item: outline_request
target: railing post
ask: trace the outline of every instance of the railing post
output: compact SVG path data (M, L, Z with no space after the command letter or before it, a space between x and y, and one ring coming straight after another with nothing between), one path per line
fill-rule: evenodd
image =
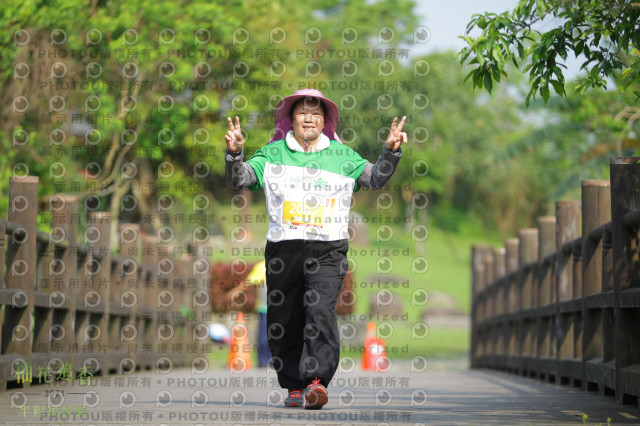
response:
M501 315L506 312L505 299L506 263L506 249L502 247L500 248L494 249L493 255L494 259L494 276L498 284L496 291L496 305L495 307L496 315Z
M78 208L78 197L71 195L56 194L49 199L49 209L52 213L53 225L51 235L64 237L68 245L61 254L59 260L61 272L54 277L55 289L50 295L50 305L54 305L52 324L48 334L52 341L52 353L61 360L63 364L71 365L73 371L77 349L74 330L76 314L76 299L79 286L78 275L77 246L77 228L79 219Z
M175 345L179 348L177 358L180 365L187 365L187 352L186 354L189 333L192 331L187 325L188 308L191 304L186 289L188 284L190 263L188 254L183 253L176 259L177 265L177 272L176 277L173 282L173 291L175 299L172 310L174 317L174 325L182 331L176 333Z
M593 230L610 221L611 213L611 201L610 183L606 180L587 180L582 182L582 276L583 280L582 295L582 311L583 331L582 350L583 374L584 380L582 389L597 389L602 393L604 392L603 383L603 324L606 315L605 302L602 298L602 243L601 232L598 239L594 240L590 235ZM610 375L613 380L613 370Z
M533 228L518 230L519 246L519 262L520 270L519 279L520 297L519 310L521 311L533 307L533 276L534 278L533 268L527 268L531 262L538 260L538 229Z
M109 313L111 268L111 214L107 212L92 212L89 216L90 225L85 234L92 252L92 266L90 270L92 285L90 283L91 292L85 295L85 304L92 306L91 322L93 329L91 333L97 332L99 334L96 338L92 338L92 346L99 363L99 367L105 375L112 369L116 369L114 365L110 365L109 358L111 352L109 330L110 317Z
M470 351L472 369L482 366L483 362L482 358L485 354L485 350L486 344L485 340L486 336L484 328L481 324L485 316L484 310L485 304L485 290L487 285L486 281L487 275L485 271L486 268L485 263L486 254L489 248L485 246L472 246L472 311L471 315L472 321L471 352Z
M612 238L611 230L605 227L602 236L602 282L603 292L614 293L613 276L613 261ZM604 310L603 323L603 362L610 363L614 360L615 354L615 343L614 339L616 332L615 328L614 309L612 306Z
M624 219L631 211L640 210L640 157L628 157L626 158L611 158L610 165L612 202L611 207L612 222L611 231L612 235L614 299L615 335L616 398L624 403L628 403L640 400L640 390L638 386L640 379L640 328L638 324L640 313L640 232L638 225Z
M556 301L563 301L570 300L575 297L573 293L573 284L571 262L573 252L564 250L564 246L580 236L581 210L581 203L577 201L561 201L556 203L556 216L557 220L556 237L556 249L557 253L555 273L556 271Z
M189 310L186 326L187 340L186 349L187 357L186 361L192 364L192 371L202 372L206 371L208 367L208 362L206 357L201 355L201 349L204 344L209 341L209 331L208 324L203 319L204 311L207 306L211 306L211 293L208 288L205 288L203 277L197 273L196 262L199 262L199 256L202 252L200 247L194 244L189 247L189 255L186 274L187 279L186 298ZM206 281L209 282L210 270L205 277Z
M505 239L506 263L506 272L505 301L508 313L510 318L505 328L505 342L507 346L507 371L514 372L519 371L519 362L517 358L519 356L518 347L518 321L514 315L518 309L519 297L518 286L519 250L519 239L515 238Z
M84 367L97 367L94 362L90 362L92 354L88 348L87 329L91 324L90 307L85 303L91 276L89 272L93 261L91 251L85 244L81 244L81 237L79 234L76 249L77 262L78 266L76 300L76 307L74 321L74 337L76 348L74 356L75 363L72 368L77 371ZM87 207L87 197L84 201L85 210Z
M196 322L192 330L192 338L196 346L195 355L199 358L204 357L208 350L212 345L208 332L208 325L211 320L211 304L210 297L211 291L210 265L208 259L208 247L203 244L194 244L191 245L191 269L190 273L193 278L193 283L192 304Z
M519 302L519 292L517 286L517 273L519 266L519 239L515 238L512 238L505 240L506 262L507 283L505 297L506 305L508 313L513 313L517 311Z
M173 277L176 272L176 267L168 246L160 243L156 245L158 251L157 266L157 291L155 296L152 301L154 309L156 312L156 330L155 335L157 360L155 368L165 370L171 368L173 362L168 356L171 342L175 335L176 331L170 321L170 311L175 299L170 287Z
M552 279L553 264L545 262L545 258L555 252L555 248L556 220L555 216L538 217L539 240L538 245L538 256L540 271L538 277L536 298L534 301L534 306L542 307L550 304L552 299Z
M485 294L483 306L484 306L483 313L484 311L483 320L489 319L495 317L495 306L494 297L495 285L494 266L493 249L486 248L484 254L484 272L485 276L484 280L485 284L484 292Z
M531 312L527 312L532 308L533 290L533 285L536 267L532 264L537 260L538 252L538 229L531 228L518 230L519 246L519 262L518 285L520 295L518 312L519 320L518 332L519 340L519 349L521 368L521 373L527 375L532 371L531 357L535 356L534 349L535 320L531 316Z
M577 201L558 201L556 205L556 253L555 273L556 279L555 293L556 309L556 350L557 356L556 383L567 383L574 377L572 365L576 362L575 343L576 336L580 331L575 329L574 319L574 313L570 311L561 311L560 306L566 306L562 303L573 299L573 256L572 247L566 247L570 242L579 238L581 230L581 203Z
M479 293L479 282L481 279L480 275L479 254L476 246L472 246L471 251L471 299L472 303L471 310L471 326L470 359L470 368L478 368L480 365L478 350L478 345L479 339L477 335L479 322L478 313L478 301L477 297Z
M538 309L536 332L535 340L536 344L535 348L537 361L537 373L539 377L549 379L556 373L550 359L555 359L555 347L553 343L555 339L555 326L554 328L555 311L549 308L551 301L552 288L555 281L553 271L555 260L547 258L555 252L556 216L538 217L538 264L536 276L536 288L534 304Z
M579 243L573 244L572 251L572 271L573 283L572 287L573 301L578 302L571 308L574 333L573 348L574 360L580 365L572 364L572 376L574 380L574 385L581 387L584 382L583 355L583 328L584 330L582 307L582 289L583 285L582 276L583 271L582 266L582 237Z
M487 321L496 317L495 303L496 285L494 271L494 264L493 249L486 247L484 254L484 259L485 287L483 301L483 321ZM484 350L485 352L486 365L490 366L493 361L495 353L496 339L495 326L491 322L484 326L485 340Z
M8 221L20 224L20 228L14 231L8 238L7 256L6 289L12 291L12 305L5 305L2 339L2 353L9 355L11 364L10 377L15 378L15 361L19 359L24 366L31 366L33 313L34 313L34 287L36 270L37 244L38 183L40 178L32 176L18 177L10 177Z
M495 303L494 308L496 317L505 315L505 297L504 299L506 284L506 250L502 248L493 249L494 267L494 275L496 282L494 291L495 297ZM493 368L498 368L506 363L506 337L505 332L506 328L504 319L495 324L495 337L496 341L494 351L494 363Z
M60 267L55 258L54 241L57 237L51 232L48 238L38 238L37 245L37 254L36 279L34 297L34 330L31 365L35 368L47 368L50 358L52 339L50 335L53 325L53 311L52 306L49 302L54 284L53 279L57 276L56 269Z
M158 358L156 349L157 335L158 331L157 324L157 311L156 307L158 283L158 254L157 237L146 235L142 239L142 266L144 270L144 278L139 293L138 304L137 309L138 315L141 319L141 329L138 330L140 339L139 350L137 355L142 368L149 369L153 368Z
M5 245L6 227L4 222L0 222L0 291L3 291L5 288L5 259L4 255L5 251ZM0 392L4 392L6 390L6 386L8 378L8 374L4 370L0 369ZM5 327L0 327L0 358L4 352L3 335L3 328Z
M127 352L126 362L122 362L122 370L127 372L135 370L138 362L137 353L141 351L140 338L143 332L143 325L138 313L137 305L141 301L139 292L143 284L141 277L144 273L142 266L137 257L141 256L140 249L141 245L140 228L138 224L127 223L119 225L119 249L120 261L117 272L119 279L118 284L112 287L112 299L122 314L122 323L117 334L118 343L123 351Z
M583 299L591 294L602 292L602 273L601 269L602 249L600 242L602 240L595 241L589 237L590 232L594 229L605 223L610 221L611 215L611 206L610 183L606 180L587 180L582 182L582 247L583 289L582 295Z

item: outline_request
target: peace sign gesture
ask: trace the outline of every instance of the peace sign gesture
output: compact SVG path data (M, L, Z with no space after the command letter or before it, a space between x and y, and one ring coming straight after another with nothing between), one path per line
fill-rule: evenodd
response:
M402 143L407 143L408 139L406 133L401 131L406 120L406 116L403 116L399 124L398 123L398 119L399 118L395 117L392 123L389 135L386 140L385 144L388 149L392 151L397 151L400 147Z
M235 116L235 127L230 117L227 118L228 122L229 130L225 136L225 140L227 144L229 151L234 152L240 152L242 149L245 142L241 129L240 124L239 116Z

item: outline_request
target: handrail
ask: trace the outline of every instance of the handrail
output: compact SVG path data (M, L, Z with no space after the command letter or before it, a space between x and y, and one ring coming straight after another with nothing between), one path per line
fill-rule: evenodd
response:
M611 231L611 226L612 226L611 222L607 222L607 223L601 225L595 228L589 232L589 238L595 242L599 242L602 238L603 237L603 233L605 230L609 232Z
M574 253L574 247L577 246L581 246L582 242L582 237L578 237L566 243L562 246L562 252L567 255L570 255Z
M640 209L629 212L622 217L622 224L627 228L633 228L640 227Z
M17 195L26 199L24 212L9 212L8 220L0 220L0 276L6 288L0 288L0 308L4 313L3 328L10 332L3 336L3 345L0 357L0 392L4 391L10 381L22 386L16 374L16 360L28 365L35 371L39 368L65 368L76 372L88 366L97 374L119 373L124 364L129 369L151 369L162 356L169 357L174 367L204 360L210 345L206 323L211 306L200 302L199 297L203 290L208 292L207 275L196 275L192 264L200 260L193 255L177 258L169 254L177 267L159 274L157 259L164 257L158 237L137 235L131 239L111 239L111 216L102 212L90 212L90 219L100 219L96 225L99 231L97 240L87 245L78 243L75 232L63 236L55 231L48 233L37 229L38 177L27 179L10 179L9 205ZM70 218L80 210L76 200L63 203L59 226L66 230L73 230L77 225ZM164 324L185 330L160 339ZM162 355L157 349L160 343L171 344L172 355ZM173 293L168 302L159 303L160 290ZM11 333L18 331L32 335L24 339L11 339ZM185 304L193 311L188 320L180 317ZM122 269L117 267L126 260L134 262L136 267ZM194 286L178 285L193 280ZM53 338L62 329L60 338ZM125 336L135 330L130 339ZM54 358L59 364L50 365ZM126 227L140 225L127 223Z
M597 390L602 394L615 393L615 398L623 402L640 400L640 343L637 320L640 316L640 246L637 242L637 231L640 226L640 157L611 159L611 181L582 181L582 201L556 203L556 219L538 220L538 231L519 232L516 246L520 250L507 250L506 262L516 266L507 275L508 279L501 281L486 271L492 267L491 248L476 245L472 252L472 309L471 368L495 368L542 379ZM531 262L536 248L546 253L555 246L556 251ZM556 226L555 233L549 228L553 222Z

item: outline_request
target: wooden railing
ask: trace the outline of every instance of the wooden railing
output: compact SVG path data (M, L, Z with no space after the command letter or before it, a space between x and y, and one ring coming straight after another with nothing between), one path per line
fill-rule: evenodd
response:
M207 367L205 354L210 348L207 323L209 311L209 264L204 246L191 246L188 254L174 258L172 251L155 236L143 235L138 224L120 224L119 241L111 241L111 216L105 212L87 212L87 205L80 209L78 197L58 194L50 197L48 207L52 220L51 233L37 231L38 197L38 177L12 177L10 183L8 221L0 220L0 306L3 310L0 362L0 391L54 379L62 373L74 375L80 371L93 375L114 373L123 374L141 369L169 370L175 366L190 365L199 371ZM88 215L88 226L82 235L77 235L80 214Z
M613 395L622 403L638 403L640 391L640 157L611 158L610 181L582 181L582 202L556 202L556 217L540 217L536 229L522 229L516 238L506 240L504 249L476 245L472 250L472 325L471 368L492 368L595 391L603 395Z

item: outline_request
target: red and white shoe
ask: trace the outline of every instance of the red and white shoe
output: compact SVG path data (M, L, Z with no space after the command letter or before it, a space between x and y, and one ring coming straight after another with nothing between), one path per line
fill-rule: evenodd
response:
M302 407L304 402L301 389L288 389L288 396L285 400L284 405L286 407Z
M308 385L303 394L304 400L304 409L321 409L328 401L328 394L326 388L320 383L320 379L316 378L312 383Z

